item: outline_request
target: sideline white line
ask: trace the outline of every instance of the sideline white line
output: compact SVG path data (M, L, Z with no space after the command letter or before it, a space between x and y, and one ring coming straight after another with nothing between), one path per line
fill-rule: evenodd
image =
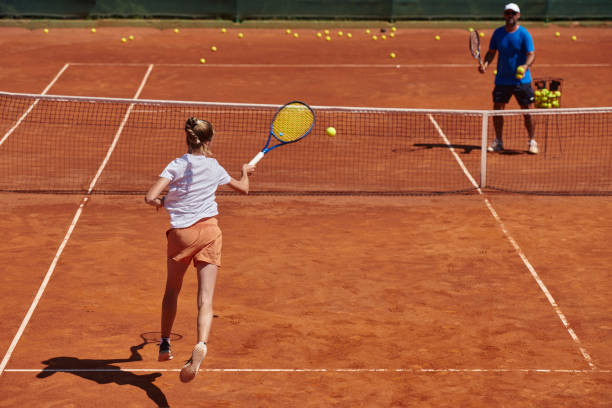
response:
M453 368L431 369L419 368L375 369L371 368L351 369L328 369L322 368L318 369L314 368L294 369L275 369L271 368L267 369L243 368L210 368L198 370L202 372L247 373L329 373L413 373L417 374L422 373L549 373L556 374L560 373L591 374L595 373L608 374L612 373L612 370L606 369L524 369L498 368L487 369L481 368L469 369ZM6 369L5 372L18 373L62 372L72 373L89 372L181 372L179 368L172 369L150 368L118 368L114 369Z
M393 69L404 68L410 69L417 68L474 68L475 64L462 64L454 63L446 64L275 64L253 63L231 63L205 64L173 63L156 63L155 66L193 67L210 68L214 67L225 68L352 68L395 68ZM571 68L604 67L610 67L612 64L605 63L563 64L542 64L538 63L537 67L567 67ZM80 65L84 66L88 65L105 66L137 66L150 65L146 63L107 63L85 62L73 62L72 65Z
M80 217L84 207L88 201L92 191L100 175L104 169L118 141L120 135L126 122L129 117L133 104L128 109L109 149L105 158L99 168L86 193L82 199L69 227L42 282L32 303L0 364L0 376L3 374L15 348L32 316L41 298L52 275L59 259ZM141 92L154 65L150 65L133 99L137 99Z
M18 120L15 124L3 137L0 141L0 147L29 114L32 110L38 103L40 99L36 99L32 104L26 111ZM69 66L71 64L66 63L60 70L56 76L52 80L42 92L41 95L45 95Z
M590 355L582 345L580 340L570 325L566 317L546 286L518 244L510 234L505 225L491 204L465 166L460 158L454 150L450 142L441 129L431 114L428 115L430 120L448 147L466 176L482 197L487 207L506 237L513 247L536 282L568 332L585 360L592 370L597 369ZM487 147L482 146L483 150Z

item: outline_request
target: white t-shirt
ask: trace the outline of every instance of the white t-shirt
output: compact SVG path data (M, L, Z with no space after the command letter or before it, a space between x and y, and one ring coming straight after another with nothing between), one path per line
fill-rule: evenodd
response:
M203 218L216 216L218 213L215 193L219 185L229 184L231 178L224 168L218 163L216 159L198 155L186 154L181 157L175 159L163 170L160 176L171 180L169 186L169 191L164 201L164 205L170 216L170 224L175 228L187 228Z

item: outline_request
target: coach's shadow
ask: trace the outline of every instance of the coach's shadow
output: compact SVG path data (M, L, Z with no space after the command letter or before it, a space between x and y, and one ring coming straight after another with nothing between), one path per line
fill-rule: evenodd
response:
M63 356L51 358L41 363L48 365L36 376L39 378L46 378L56 373L61 372L72 374L88 380L94 381L100 384L107 384L114 383L120 385L131 385L142 389L153 402L159 407L169 407L165 394L154 383L155 379L161 376L161 373L154 373L142 375L137 375L129 371L122 370L121 368L111 364L118 363L141 361L143 357L137 352L144 347L145 343L130 347L131 354L129 358L119 359L82 359L75 357L69 357Z
M451 147L457 150L463 150L463 154L468 154L472 152L472 150L481 150L481 146L477 145L459 144L454 144L450 145L441 143L416 143L412 145L417 148L426 149L441 148L448 149Z

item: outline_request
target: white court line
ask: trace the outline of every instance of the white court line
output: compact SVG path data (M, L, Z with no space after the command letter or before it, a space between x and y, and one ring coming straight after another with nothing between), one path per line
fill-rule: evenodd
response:
M460 64L456 63L438 64L275 64L253 63L232 63L204 64L172 63L156 63L155 66L194 67L198 67L205 68L209 67L234 68L352 68L395 68L393 69L404 68L410 69L419 68L476 68L475 64ZM563 64L542 64L538 63L537 67L572 67L576 68L599 67L610 67L612 64L605 63ZM146 63L107 63L85 62L72 62L73 65L119 66L137 66L150 65Z
M84 207L88 201L92 191L98 179L105 167L118 141L124 126L128 119L133 106L133 103L128 109L109 149L105 158L99 168L80 204L73 218L68 230L63 239L48 270L29 309L0 364L0 376L2 375L9 360L26 327L30 320L41 298L52 275L59 259L80 217ZM133 99L138 98L154 66L150 65Z
M342 368L337 369L315 368L291 369L281 368L277 369L271 368L266 369L246 368L210 368L206 369L199 369L199 372L245 373L345 373L413 373L417 374L436 373L549 373L556 374L560 373L587 374L599 373L604 374L611 374L612 370L606 369L591 369L587 370L581 369L516 369L506 368L493 369L476 368L472 369L452 368L431 369L419 368L400 368L394 369L382 368L378 369L372 368L362 368L358 369ZM117 368L115 369L7 369L4 372L19 373L61 372L73 373L89 372L181 372L179 368L172 369L150 368Z
M430 120L448 147L466 176L479 193L483 198L486 205L503 232L544 294L578 348L583 357L591 369L595 370L596 368L589 354L582 345L580 340L574 331L570 326L569 322L535 269L531 264L522 250L506 228L503 222L466 167L461 159L457 154L448 139L445 135L440 127L431 114L428 115Z
M15 124L3 137L0 141L0 147L29 114L39 101L37 98L32 104L26 111L18 120ZM69 66L71 64L67 63L62 67L58 73L42 92L41 95L45 95Z

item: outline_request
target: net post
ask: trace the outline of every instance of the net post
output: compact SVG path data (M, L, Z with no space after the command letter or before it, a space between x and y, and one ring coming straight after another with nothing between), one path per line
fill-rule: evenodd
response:
M480 184L480 188L486 187L486 173L487 147L488 127L488 123L489 113L483 110L482 115L482 124L481 128L482 132L481 137L481 161Z

